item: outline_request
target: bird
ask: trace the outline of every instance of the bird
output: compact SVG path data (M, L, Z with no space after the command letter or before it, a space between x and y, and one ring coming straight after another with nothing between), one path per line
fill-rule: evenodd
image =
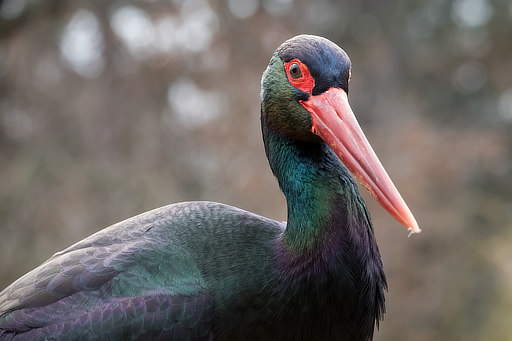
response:
M420 232L417 222L380 162L361 129L348 102L351 62L345 51L332 41L318 36L303 34L288 39L277 48L263 74L261 84L261 127L265 150L271 169L286 199L287 221L277 221L229 205L204 201L171 204L133 217L106 228L59 252L0 292L0 340L337 340L370 341L385 312L386 279L369 211L358 190L356 179L394 217L413 233Z

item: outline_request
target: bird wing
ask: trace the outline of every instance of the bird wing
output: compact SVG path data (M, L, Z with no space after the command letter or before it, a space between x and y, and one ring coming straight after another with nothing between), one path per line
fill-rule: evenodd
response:
M180 234L173 218L180 209L171 205L132 218L105 229L56 254L40 266L19 279L0 293L0 339L45 339L57 336L64 339L85 338L130 340L142 336L154 339L161 337L182 340L207 338L210 333L212 302L202 275L185 245L172 235Z

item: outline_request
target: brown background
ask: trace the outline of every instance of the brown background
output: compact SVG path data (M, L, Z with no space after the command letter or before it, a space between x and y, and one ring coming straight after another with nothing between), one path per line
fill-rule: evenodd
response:
M203 0L143 1L5 0L0 3L0 287L4 287L63 248L108 225L153 208L170 203L189 200L215 200L285 221L285 203L264 157L259 122L259 81L271 54L282 41L301 32L326 36L344 48L353 61L350 101L369 140L414 213L424 233L408 239L406 230L366 194L389 281L386 316L376 340L507 340L512 334L512 8L508 0L407 1Z

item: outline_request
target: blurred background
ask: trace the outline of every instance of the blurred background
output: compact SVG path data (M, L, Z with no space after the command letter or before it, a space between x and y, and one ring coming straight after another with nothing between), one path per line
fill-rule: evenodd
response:
M370 209L388 278L387 313L375 340L508 340L512 334L512 31L512 3L508 0L407 1L205 0L90 1L68 0L0 0L0 289L63 248L111 224L156 207L187 200L212 200L226 203L277 219L286 220L285 202L265 159L259 123L259 92L261 75L275 49L286 39L300 33L321 34L342 46L353 60L350 102L369 140L414 213L424 233L412 237L364 191Z

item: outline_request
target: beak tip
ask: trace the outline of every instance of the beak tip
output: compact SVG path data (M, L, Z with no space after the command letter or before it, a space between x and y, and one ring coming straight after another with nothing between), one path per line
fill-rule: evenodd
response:
M412 234L421 233L422 231L419 227L416 221L417 220L413 220L411 224L407 227L409 231L409 238Z

